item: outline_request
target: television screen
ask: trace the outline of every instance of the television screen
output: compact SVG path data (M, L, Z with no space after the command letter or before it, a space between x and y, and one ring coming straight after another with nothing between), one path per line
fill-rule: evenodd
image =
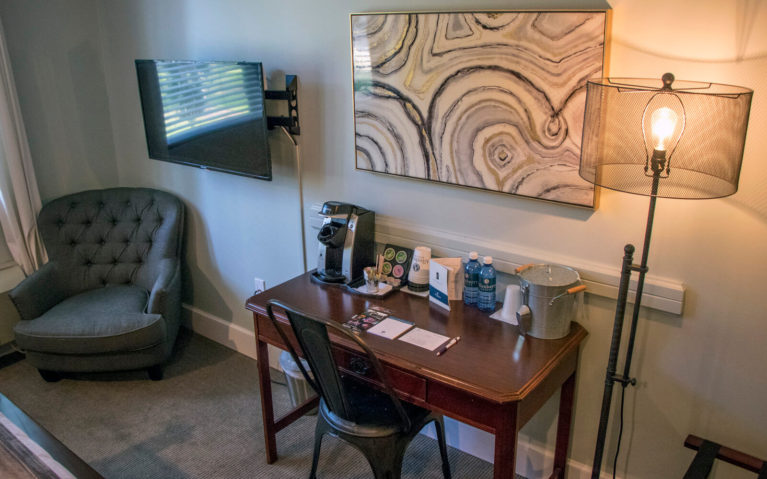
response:
M271 164L267 138L267 121L264 102L262 63L244 62L220 62L136 60L136 65L149 157L153 159L168 161L267 180L272 180Z

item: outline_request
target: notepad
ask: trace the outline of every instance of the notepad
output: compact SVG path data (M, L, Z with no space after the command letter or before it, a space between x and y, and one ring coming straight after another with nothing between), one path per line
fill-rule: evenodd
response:
M450 339L449 337L420 328L414 328L406 334L400 337L399 340L433 351Z
M414 323L390 316L376 324L376 325L367 330L367 332L390 339L395 339L414 327Z

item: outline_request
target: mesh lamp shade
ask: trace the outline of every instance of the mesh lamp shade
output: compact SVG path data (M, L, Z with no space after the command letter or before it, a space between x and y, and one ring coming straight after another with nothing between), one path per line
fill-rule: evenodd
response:
M588 81L579 176L592 183L610 189L647 196L689 199L717 198L731 195L737 191L752 95L752 89L720 84L684 81L674 82L673 75L667 74L660 80L624 78L603 78Z

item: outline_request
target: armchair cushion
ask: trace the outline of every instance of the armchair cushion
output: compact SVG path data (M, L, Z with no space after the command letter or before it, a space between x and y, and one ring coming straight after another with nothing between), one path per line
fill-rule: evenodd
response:
M144 313L148 296L145 290L131 286L110 286L89 291L69 298L55 306L39 317L33 320L19 322L15 327L16 339L20 348L43 353L70 354L95 354L133 351L161 343L166 338L166 327L161 315Z

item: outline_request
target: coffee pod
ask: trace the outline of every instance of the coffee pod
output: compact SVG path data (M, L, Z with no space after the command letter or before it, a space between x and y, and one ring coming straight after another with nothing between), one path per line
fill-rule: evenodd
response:
M431 258L431 248L420 246L415 248L411 265L408 277L408 288L412 291L417 292L428 291L429 287L429 262Z

